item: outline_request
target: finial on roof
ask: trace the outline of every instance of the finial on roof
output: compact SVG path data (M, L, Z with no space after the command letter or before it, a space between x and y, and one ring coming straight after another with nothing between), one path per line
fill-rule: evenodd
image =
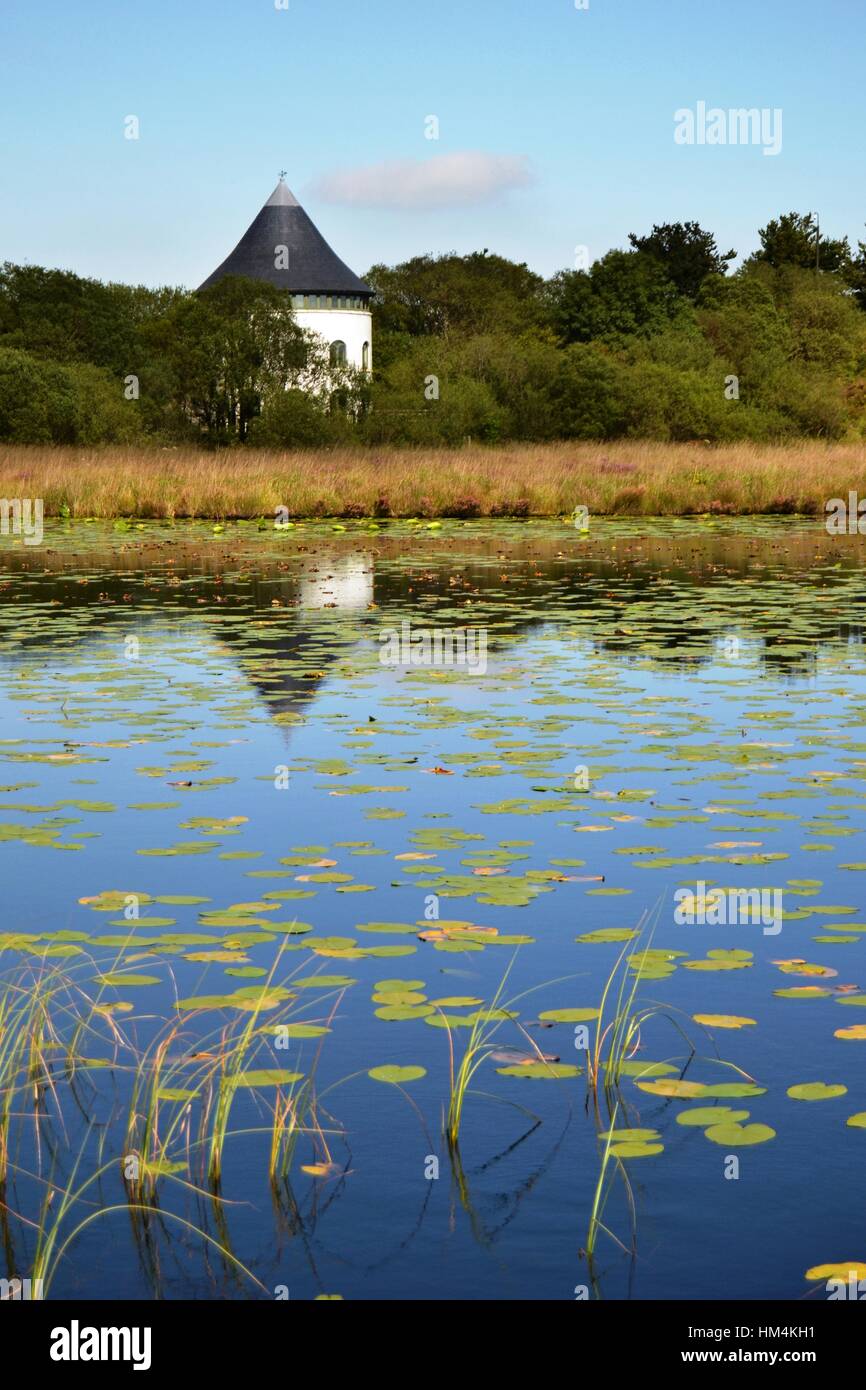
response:
M281 171L279 181L270 197L266 206L283 206L294 207L298 206L297 201L285 181L285 171Z

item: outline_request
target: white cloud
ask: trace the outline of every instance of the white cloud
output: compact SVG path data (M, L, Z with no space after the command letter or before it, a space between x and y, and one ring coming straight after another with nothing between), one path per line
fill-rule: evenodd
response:
M318 180L312 191L324 202L381 208L441 208L486 203L512 189L525 187L535 181L526 156L498 155L475 151L464 151L421 159L391 160L354 169L339 171Z

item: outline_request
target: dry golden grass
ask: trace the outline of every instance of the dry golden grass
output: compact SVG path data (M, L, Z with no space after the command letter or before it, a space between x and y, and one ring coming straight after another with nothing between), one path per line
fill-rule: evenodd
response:
M708 512L743 514L823 511L827 498L846 497L850 488L866 496L866 445L804 441L786 446L670 444L625 441L411 450L207 451L195 449L0 447L0 498L42 498L46 515L109 518L226 518L267 516L283 505L292 516L562 515L583 504L595 515L681 515Z

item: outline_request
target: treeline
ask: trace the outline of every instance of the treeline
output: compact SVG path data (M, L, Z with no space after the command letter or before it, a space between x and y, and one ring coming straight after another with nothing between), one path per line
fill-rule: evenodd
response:
M395 267L374 266L365 277L374 289L374 379L329 365L321 344L296 327L286 294L262 282L228 278L204 293L104 284L62 271L6 264L0 272L0 440L25 443L209 443L282 447L375 444L459 445L464 441L641 438L663 440L770 441L798 436L861 439L866 431L866 244L822 236L810 215L789 213L760 229L760 249L731 274L735 251L720 251L712 235L693 222L661 225L587 266L544 279L527 268L484 251L465 256L418 257Z

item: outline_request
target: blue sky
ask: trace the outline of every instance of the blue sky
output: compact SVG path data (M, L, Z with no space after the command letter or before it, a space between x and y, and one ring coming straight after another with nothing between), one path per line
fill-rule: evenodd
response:
M336 251L360 274L376 261L394 262L424 252L488 248L548 273L574 263L575 246L586 245L592 258L658 221L695 219L714 232L722 250L752 251L758 227L782 211L818 209L826 232L866 238L865 85L862 76L866 13L860 0L590 0L586 11L565 0L289 0L285 10L270 0L3 0L0 16L0 258L70 268L81 274L136 283L197 285L225 257L268 196L280 170ZM782 152L766 157L759 145L680 146L673 139L675 110L710 106L782 109ZM124 139L124 119L138 116L139 140ZM425 139L425 119L439 120L439 140Z

